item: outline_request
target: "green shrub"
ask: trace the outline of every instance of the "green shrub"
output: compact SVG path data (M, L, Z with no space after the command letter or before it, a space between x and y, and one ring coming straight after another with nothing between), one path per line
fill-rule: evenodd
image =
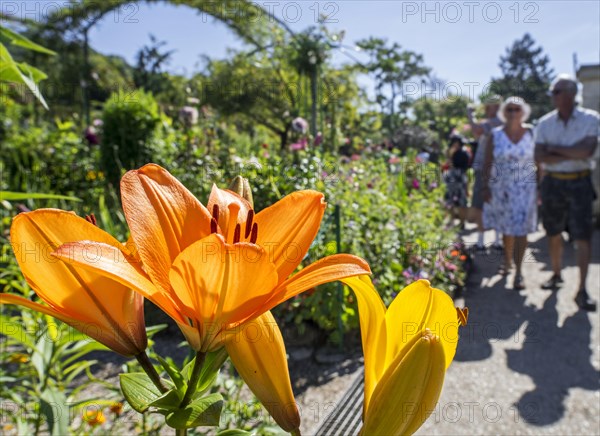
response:
M158 105L153 96L140 90L133 93L128 93L121 91L112 94L104 106L103 115L103 134L101 144L101 165L107 180L118 189L120 178L123 170L133 169L152 161L156 151L154 142L158 125L160 121L160 117Z

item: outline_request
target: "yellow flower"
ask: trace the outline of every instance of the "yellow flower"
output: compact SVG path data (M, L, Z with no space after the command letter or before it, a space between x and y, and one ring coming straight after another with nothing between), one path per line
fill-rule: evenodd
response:
M29 356L25 354L21 353L13 353L15 354L11 354L8 360L9 363L18 363L23 364L29 362Z
M111 236L91 223L69 212L52 209L42 209L31 212L21 213L14 218L11 228L11 243L18 263L27 282L45 304L37 303L17 295L0 292L0 304L14 304L23 306L54 317L72 326L124 356L134 356L144 351L147 345L143 308L143 297L116 281L96 273L69 264L51 255L54 250L66 242L88 240L114 247L122 253L120 261L129 260L134 268L136 256Z
M457 312L450 297L442 291L431 287L428 281L422 280L413 283L400 292L387 310L378 293L367 276L361 276L341 280L353 289L357 297L365 366L365 383L363 416L364 425L361 431L362 435L395 434L412 434L420 427L434 409L440 394L446 370L454 357L458 340L458 323Z
M102 411L103 410L86 410L83 416L84 421L89 425L93 427L100 425L102 425L106 420L106 419Z

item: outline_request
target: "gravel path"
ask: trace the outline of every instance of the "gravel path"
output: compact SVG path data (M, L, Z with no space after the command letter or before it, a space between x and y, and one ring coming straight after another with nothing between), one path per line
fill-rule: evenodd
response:
M424 435L491 434L514 435L528 434L560 435L600 435L600 314L579 311L573 300L577 289L578 274L573 244L565 244L563 277L566 285L557 292L542 290L540 286L551 274L548 268L547 240L541 231L529 237L530 244L523 267L527 289L519 292L511 289L513 275L503 278L495 273L499 263L498 254L483 254L475 258L475 269L461 298L456 303L470 308L468 327L463 328L455 361L449 369L440 401L436 410L418 433ZM592 263L587 283L589 292L597 303L600 298L600 233L595 231ZM475 243L476 232L464 236L466 243ZM489 233L485 240L492 240Z
M578 287L573 244L565 244L563 277L566 284L559 292L543 291L540 285L549 278L547 242L542 231L530 236L524 268L527 289L519 292L511 289L513 275L504 278L496 274L500 257L497 253L480 254L474 258L474 269L466 289L456 301L457 306L468 306L470 310L468 326L462 329L456 357L448 371L444 388L437 408L417 434L426 435L600 435L600 314L579 311L573 300ZM347 388L360 374L360 368L326 381L321 386L310 388L296 397L303 407L303 434L312 435L329 414L313 414L315 405L336 405ZM600 300L600 232L595 232L593 258L588 279L588 290L596 302ZM468 225L463 239L469 245L476 241L473 225ZM489 231L485 239L490 241L493 237Z

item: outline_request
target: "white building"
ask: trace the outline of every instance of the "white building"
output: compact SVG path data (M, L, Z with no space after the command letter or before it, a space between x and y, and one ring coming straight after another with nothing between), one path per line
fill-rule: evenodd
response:
M600 65L581 65L577 71L576 75L582 86L582 106L600 112ZM595 158L596 164L592 176L593 182L597 195L600 197L600 167L599 163L600 157L600 146L596 148ZM600 219L600 198L596 199L594 205L594 215Z

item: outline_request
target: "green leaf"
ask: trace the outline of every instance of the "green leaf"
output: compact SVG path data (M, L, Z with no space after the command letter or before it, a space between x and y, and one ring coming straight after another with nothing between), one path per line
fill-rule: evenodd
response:
M37 85L33 79L32 71L28 69L24 71L19 68L19 64L16 63L4 45L5 44L0 43L0 81L10 82L20 84L25 84L33 94L42 104L47 109L49 109Z
M40 385L45 385L45 381L48 375L49 368L54 348L54 342L45 335L42 335L37 342L31 357L31 362L37 372L39 377Z
M224 347L216 351L208 353L201 371L196 391L197 394L201 394L210 388L213 384L218 374L220 369L228 356L225 348ZM181 372L187 381L188 380L195 360L194 358L192 361L187 364Z
M55 52L35 43L24 36L17 33L1 25L0 26L0 39L4 42L8 42L14 45L38 52L50 55L55 55Z
M220 432L215 435L217 436L247 436L252 435L252 433L239 429L228 429L226 430L220 431Z
M150 402L149 406L166 411L174 411L178 409L182 399L179 392L175 389L172 389L151 403Z
M40 408L41 412L46 418L49 430L51 435L65 435L69 433L69 416L67 404L67 400L63 392L61 392L56 389L46 388L40 398Z
M215 393L195 400L183 409L180 409L170 414L166 418L166 423L170 426L176 429L185 429L200 426L217 426L220 421L220 417L223 405L223 397L219 394Z
M119 375L120 381L121 389L127 402L131 405L133 409L141 413L145 412L149 407L151 403L163 395L145 373L124 373Z
M75 201L79 202L81 199L71 196L58 195L54 194L32 193L13 192L7 191L0 191L0 201L5 200L16 201L16 200L39 199L54 199Z
M20 71L25 75L32 78L35 83L37 83L43 80L47 79L48 76L40 70L26 63L20 62L22 63L16 63Z
M177 390L183 392L187 386L187 384L179 370L171 358L167 358L167 361L161 357L157 355L156 357L157 359L168 374L177 388Z
M11 320L4 316L0 316L0 334L4 335L13 339L30 348L35 348L34 342L34 338L28 334L22 323L16 322Z

